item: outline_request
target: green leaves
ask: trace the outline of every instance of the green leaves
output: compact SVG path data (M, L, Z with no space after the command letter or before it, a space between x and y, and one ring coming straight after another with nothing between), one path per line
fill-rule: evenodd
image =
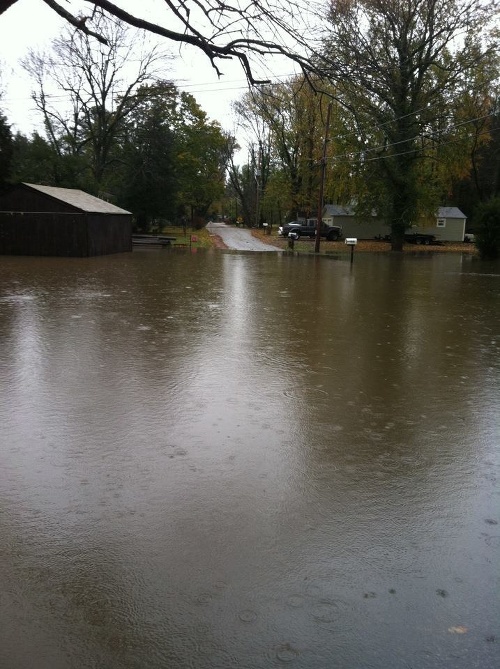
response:
M140 87L137 96L137 102L126 123L124 135L126 139L123 145L122 160L125 166L121 189L123 202L146 226L158 218L174 221L179 216L205 215L212 203L222 195L224 181L223 158L227 141L219 125L208 121L205 113L191 95L180 91L170 82L163 81Z

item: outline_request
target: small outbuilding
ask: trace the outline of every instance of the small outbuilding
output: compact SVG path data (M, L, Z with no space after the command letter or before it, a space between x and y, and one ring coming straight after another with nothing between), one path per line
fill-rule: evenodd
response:
M126 252L132 251L132 213L80 190L25 183L21 183L0 196L0 255L20 255L85 257Z
M433 234L439 239L445 241L456 241L463 242L465 237L466 221L467 219L464 213L457 207L444 207L439 207L434 219L429 220L429 221L418 226L417 232L425 234ZM411 232L415 231L412 228Z

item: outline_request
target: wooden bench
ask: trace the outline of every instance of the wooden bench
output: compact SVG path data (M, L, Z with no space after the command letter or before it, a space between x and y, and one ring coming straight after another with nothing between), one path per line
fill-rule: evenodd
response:
M169 246L173 242L175 242L177 238L172 236L158 235L159 236L147 235L132 235L132 245L150 245Z

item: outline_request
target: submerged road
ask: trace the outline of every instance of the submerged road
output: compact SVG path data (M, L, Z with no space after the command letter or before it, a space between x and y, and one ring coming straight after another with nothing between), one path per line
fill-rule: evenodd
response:
M500 527L499 496L500 354L499 263L481 269L458 253L397 257L382 253L360 253L354 265L301 254L216 251L189 253L150 248L148 252L81 258L1 256L0 267L0 669L496 669L500 669Z
M255 251L281 251L282 249L263 242L253 236L248 228L237 228L233 226L229 226L222 222L209 222L207 228L210 232L219 236L227 247L232 250Z

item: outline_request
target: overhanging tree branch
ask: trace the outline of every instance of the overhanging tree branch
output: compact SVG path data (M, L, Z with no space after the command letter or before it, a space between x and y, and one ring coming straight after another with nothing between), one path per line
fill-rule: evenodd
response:
M178 24L178 29L167 28L159 22L155 23L126 11L116 3L109 0L85 0L94 10L98 9L132 26L175 42L193 46L204 53L219 76L221 76L220 61L234 59L239 61L250 84L269 83L269 79L257 76L251 57L282 56L297 64L304 73L316 71L314 65L308 57L309 43L304 22L300 27L296 25L298 21L303 22L308 12L307 0L250 0L246 3L241 3L237 0L165 0L166 20ZM73 15L62 6L62 0L41 0L78 30L107 45L106 36L86 26L90 17ZM0 0L0 15L4 12L19 0Z
M281 20L270 13L269 6L257 0L252 0L247 7L254 10L254 16L247 11L218 0L213 0L209 9L203 8L203 12L209 19L210 26L215 30L214 36L205 36L195 26L188 3L184 1L176 2L165 0L166 5L179 20L184 27L182 32L173 31L135 16L127 12L108 0L85 0L95 7L98 7L130 25L177 42L192 45L205 53L219 76L222 75L215 61L235 58L240 61L250 84L270 83L267 79L258 79L254 77L248 54L253 53L260 55L282 55L297 63L305 71L312 70L312 65L306 57L277 42L261 39L256 39L242 36L237 39L233 39L222 45L215 44L214 38L218 35L229 35L235 29L243 35L241 28L237 29L234 23L239 21L254 33L258 34L256 15L271 30L280 31L291 38L291 29ZM225 24L221 24L212 17L216 12L220 16L231 17ZM294 41L304 47L303 41L294 34ZM183 8L184 12L179 11L179 7ZM200 3L192 3L199 7Z
M58 14L72 25L85 34L93 37L106 46L107 41L103 36L89 29L86 24L87 17L76 17L67 11L56 2L53 0L43 0L46 4Z

